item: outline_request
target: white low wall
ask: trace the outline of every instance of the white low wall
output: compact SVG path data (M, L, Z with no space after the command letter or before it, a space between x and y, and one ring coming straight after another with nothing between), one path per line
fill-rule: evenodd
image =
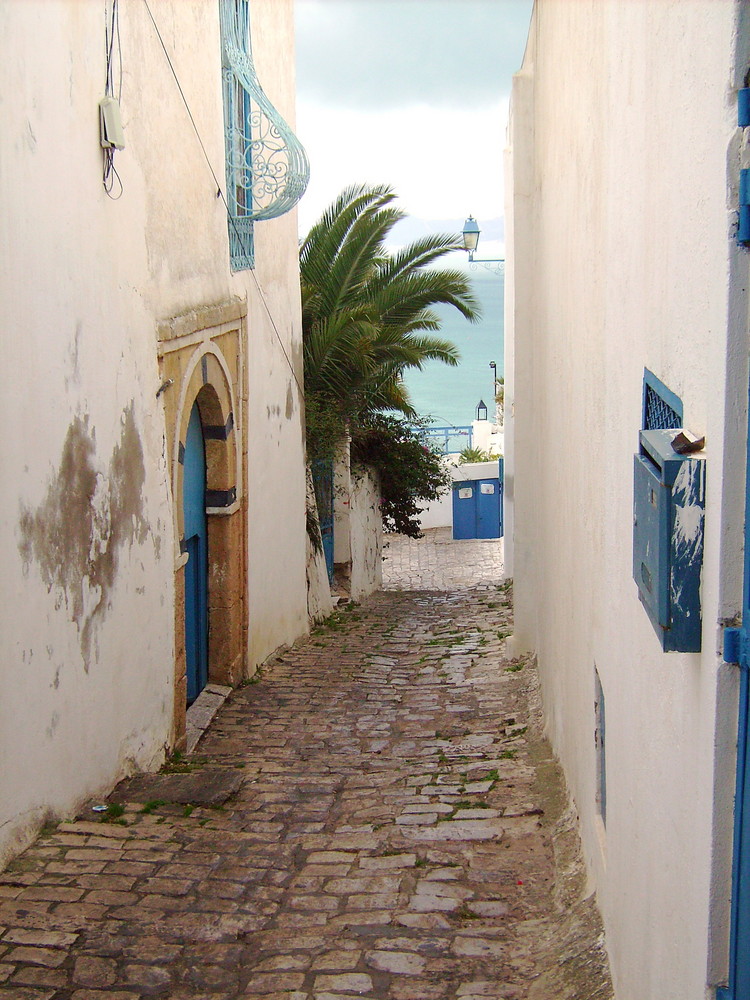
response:
M422 531L442 527L452 527L452 495L450 490L437 500L432 502L423 510L418 519L420 527Z
M380 494L377 479L374 473L370 470L363 472L354 472L350 495L350 542L351 560L350 595L352 600L360 601L382 586L382 519L380 509Z
M382 518L380 510L380 493L376 475L372 470L351 467L350 454L348 444L334 464L334 566L337 586L348 591L352 600L360 601L382 585Z

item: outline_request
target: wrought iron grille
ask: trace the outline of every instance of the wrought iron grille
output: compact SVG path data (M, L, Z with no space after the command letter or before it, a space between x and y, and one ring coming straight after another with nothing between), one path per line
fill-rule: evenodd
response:
M220 0L225 126L227 197L230 212L229 227L232 262L235 268L253 267L252 221L271 219L284 214L298 202L306 188L309 177L309 165L306 153L300 142L264 93L255 71L250 44L249 0Z
M682 419L675 409L666 402L651 385L645 384L644 413L644 430L650 430L679 428L682 424Z

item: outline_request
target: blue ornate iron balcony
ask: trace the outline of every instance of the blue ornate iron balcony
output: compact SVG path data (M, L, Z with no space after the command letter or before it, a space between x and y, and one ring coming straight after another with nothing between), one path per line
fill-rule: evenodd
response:
M227 194L231 262L234 269L253 267L253 222L281 216L294 207L305 191L309 178L309 163L304 149L293 132L263 92L253 63L250 39L249 0L219 0L222 44L222 69L224 104Z

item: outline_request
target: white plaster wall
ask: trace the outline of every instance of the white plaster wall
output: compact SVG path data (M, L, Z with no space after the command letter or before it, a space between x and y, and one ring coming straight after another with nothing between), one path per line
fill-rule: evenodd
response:
M73 0L29 0L0 7L0 35L5 41L0 68L0 166L2 345L6 376L0 406L5 431L0 446L2 521L0 528L0 632L3 644L0 690L0 857L19 846L47 812L63 815L134 767L151 767L162 758L172 724L174 607L172 515L162 402L157 402L156 322L236 295L248 300L250 662L256 662L306 629L304 478L299 388L286 358L302 380L295 214L256 227L256 272L229 272L225 209L143 4L120 4L123 63L122 113L127 147L114 158L125 190L117 202L104 196L97 105L104 92L104 5ZM151 5L220 184L225 184L217 5L152 0ZM291 0L253 0L254 50L267 93L289 121L292 117ZM89 466L96 485L92 508L78 473ZM88 516L101 543L87 545L78 525Z
M348 442L342 449L334 464L334 563L342 585L347 589L352 600L360 601L382 585L382 520L378 479L374 470L352 467Z
M159 0L152 8L213 169L212 175L145 8L129 8L132 52L141 51L153 76L150 86L161 101L159 114L147 116L136 106L130 130L138 156L133 168L144 188L147 207L147 246L150 267L148 291L162 317L236 296L247 301L248 521L249 669L263 661L274 649L297 638L307 628L305 564L306 556L301 334L296 211L254 226L256 268L231 273L228 263L226 211L217 195L214 174L224 190L224 134L220 68L218 4L185 4L177 0ZM268 98L293 128L295 91L292 0L253 0L251 7L251 38L256 69Z
M0 492L4 513L0 535L0 632L3 646L0 695L0 861L23 843L47 812L62 814L133 766L147 767L160 760L172 721L173 632L173 549L163 425L155 395L158 386L153 313L132 286L145 284L144 234L133 230L143 218L141 197L131 189L124 202L110 203L102 189L97 106L103 91L103 18L100 4L31 3L5 5L0 13L0 34L5 40L0 69L2 156L0 199L3 234L0 270L4 386L0 401L4 432L0 446ZM124 492L116 471L118 449L123 441L124 420L134 435L124 468L135 489L136 506L122 518L119 544L109 537ZM96 477L95 517L88 500L88 475ZM110 571L101 566L113 550L116 555Z
M438 499L429 503L419 516L419 524L422 531L440 527L452 527L452 495L450 490Z
M342 447L333 464L334 519L334 566L346 566L345 573L349 572L352 557L351 546L351 498L353 485L352 481L350 448L348 440Z
M421 530L426 530L438 527L451 527L453 522L452 501L452 493L450 487L436 500L429 502L418 518ZM442 457L442 464L452 474L458 462L458 453L451 453Z
M382 586L382 518L380 508L380 492L376 475L370 470L358 470L352 474L350 514L351 588L350 594L353 600L360 601Z
M603 913L617 995L622 1000L698 1000L725 970L728 822L717 818L730 800L732 727L736 725L733 681L718 661L719 620L739 607L740 465L744 416L740 385L747 386L746 361L739 376L727 358L747 350L742 280L748 269L731 241L737 165L735 134L734 3L612 0L537 1L524 68L515 80L509 137L512 179L509 191L510 267L506 283L506 557L515 580L517 642L538 651L548 728L580 814L585 855ZM703 653L663 655L632 581L632 455L637 450L643 368L651 369L684 400L686 426L707 437L709 455L703 585ZM593 731L594 665L607 697L607 831L597 815Z
M499 472L498 460L483 462L469 463L453 466L451 469L451 474L452 482L477 481L483 479L498 478Z
M237 272L233 281L247 294L250 312L248 325L249 375L249 473L248 477L249 519L250 662L260 662L280 644L291 642L307 630L306 587L305 469L301 315L298 254L297 209L277 219L255 225L256 267L254 272ZM253 50L256 68L266 94L290 126L294 128L295 89L293 27L293 0L253 0L251 7Z
M477 448L499 457L503 452L503 435L501 426L489 420L474 420L472 423L472 441L473 447Z

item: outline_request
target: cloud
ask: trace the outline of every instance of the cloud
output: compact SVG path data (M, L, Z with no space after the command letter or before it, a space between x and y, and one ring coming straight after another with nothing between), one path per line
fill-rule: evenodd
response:
M366 112L325 107L301 101L298 106L296 131L310 157L311 177L308 189L299 206L300 232L304 233L327 205L331 203L345 186L362 183L389 184L395 191L404 210L416 218L426 220L454 219L462 222L471 213L478 219L484 238L492 238L486 226L503 215L503 152L508 101L502 99L495 107L461 111L431 107Z
M300 98L342 108L381 109L429 105L455 109L488 106L509 95L511 76L521 65L533 0L296 0L297 81Z

